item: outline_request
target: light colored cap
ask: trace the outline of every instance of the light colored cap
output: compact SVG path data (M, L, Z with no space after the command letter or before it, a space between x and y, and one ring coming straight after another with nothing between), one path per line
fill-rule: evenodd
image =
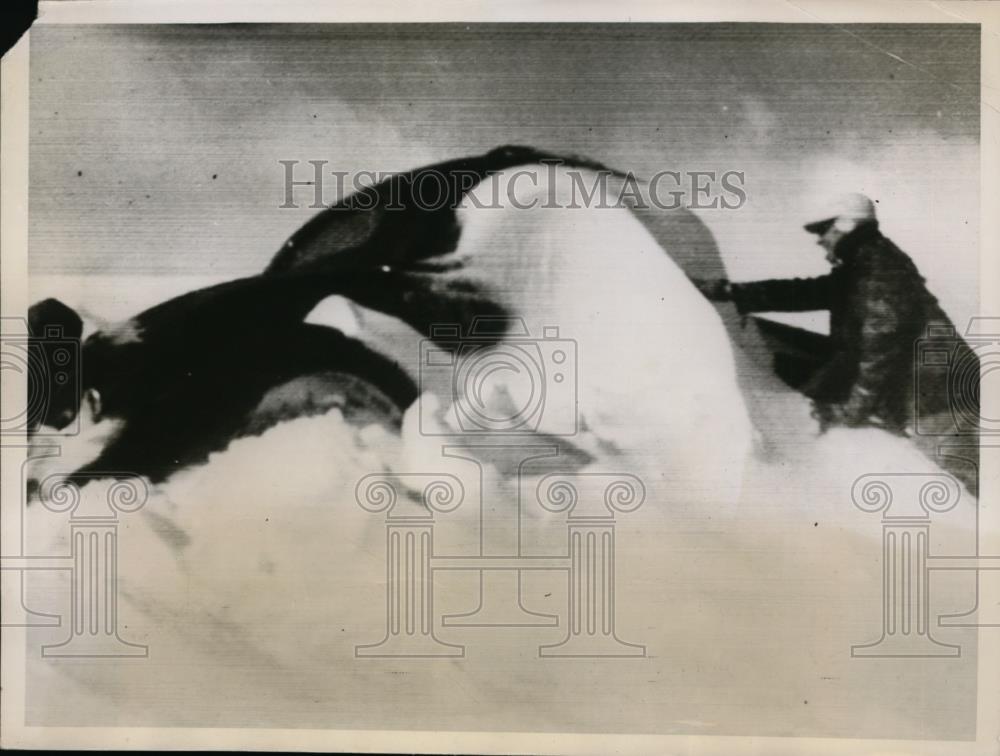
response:
M835 223L844 230L849 230L861 222L872 221L876 220L875 206L871 199L861 193L849 193L837 197L829 202L820 220L815 221L805 225L805 229L810 232L820 234L824 233L829 226Z

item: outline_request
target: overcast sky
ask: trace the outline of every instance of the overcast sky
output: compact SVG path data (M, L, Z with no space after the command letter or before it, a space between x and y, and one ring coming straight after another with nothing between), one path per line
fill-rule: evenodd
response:
M315 211L282 209L283 160L329 160L331 169L395 171L512 142L585 154L648 175L656 170L744 170L749 201L743 209L701 214L716 235L733 278L822 272L822 256L801 228L817 194L843 189L866 191L879 201L884 230L913 256L953 315L962 318L974 306L977 269L979 96L979 32L976 26L666 25L453 25L379 26L37 26L31 31L30 256L32 274L77 273L239 275L259 271L287 236Z

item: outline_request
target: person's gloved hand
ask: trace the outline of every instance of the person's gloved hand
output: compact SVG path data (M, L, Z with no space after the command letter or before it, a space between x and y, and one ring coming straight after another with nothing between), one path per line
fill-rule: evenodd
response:
M815 401L815 399L812 403L811 417L818 422L820 435L824 434L832 427L840 426L844 425L842 406L837 404Z
M867 426L882 427L868 410L862 401L853 397L844 403L829 403L813 401L812 417L818 422L821 434L825 433L832 427L842 427L855 428Z
M716 279L709 279L691 278L692 282L697 289L708 299L712 301L729 301L731 298L731 291L730 282L726 278Z

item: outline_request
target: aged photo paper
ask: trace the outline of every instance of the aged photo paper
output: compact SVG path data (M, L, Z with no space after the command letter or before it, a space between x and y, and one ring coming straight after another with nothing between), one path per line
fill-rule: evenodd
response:
M2 745L9 748L234 749L350 752L992 754L1000 752L1000 385L1000 230L997 218L1000 11L978 2L509 3L498 4L83 2L41 2L38 21L2 59L2 543Z

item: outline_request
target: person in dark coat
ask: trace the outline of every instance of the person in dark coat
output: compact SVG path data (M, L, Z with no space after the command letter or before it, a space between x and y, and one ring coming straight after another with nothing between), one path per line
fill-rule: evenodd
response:
M956 381L954 366L978 364L976 353L961 339L911 259L881 232L872 200L857 193L840 198L828 216L804 227L817 236L833 269L821 277L732 283L725 279L694 282L711 301L732 301L740 312L830 310L829 338L815 341L819 344L810 354L777 352L774 371L788 384L813 400L814 414L823 431L832 426L876 426L896 434L917 439L918 445L975 491L975 472L970 475L968 462L948 465L938 453L937 444L960 437L962 445L976 446L977 434L957 414L978 414L979 398L978 370L964 370L965 380ZM920 355L935 351L945 355L953 370L923 369Z

